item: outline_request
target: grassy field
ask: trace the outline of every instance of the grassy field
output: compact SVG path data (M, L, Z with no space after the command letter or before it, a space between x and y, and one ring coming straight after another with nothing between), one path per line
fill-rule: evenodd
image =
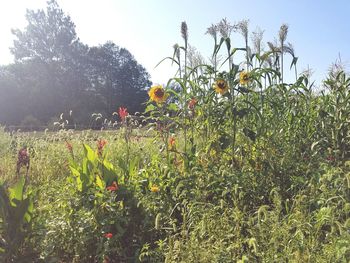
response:
M303 163L295 163L299 178L292 184L282 190L283 185L277 185L282 178L273 178L275 171L270 167L261 167L251 159L234 167L214 148L208 151L199 151L187 166L175 149L170 152L170 162L166 162L166 150L157 138L140 136L136 130L127 145L123 136L124 130L112 132L100 132L90 131L76 132L64 131L44 134L18 133L9 134L4 132L0 134L1 156L1 181L10 186L17 182L16 171L18 149L26 145L30 157L29 180L25 195L33 200L33 209L29 209L31 220L17 224L23 239L11 244L17 247L11 252L17 262L31 258L32 262L165 262L262 262L346 262L349 258L349 210L349 177L350 167L348 163L338 166L331 160L312 162L303 158ZM90 170L94 179L84 187L77 178L82 178L83 162L91 162ZM106 139L102 155L98 156L98 143ZM184 148L181 137L176 137L176 148ZM296 172L288 167L281 176L290 176ZM114 181L118 183L117 191L106 190ZM6 236L6 229L10 224L2 224L2 237ZM95 156L84 149L84 144L90 145ZM104 177L103 183L96 181L98 174ZM127 159L128 146L130 159L128 166L123 160ZM25 176L25 167L21 167L20 177ZM75 174L81 167L81 174ZM71 152L67 144L72 145Z

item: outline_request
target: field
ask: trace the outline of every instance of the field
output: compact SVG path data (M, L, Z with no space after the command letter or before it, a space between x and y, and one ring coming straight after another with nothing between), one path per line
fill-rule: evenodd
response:
M283 67L269 66L267 58L283 56L284 52L248 55L248 48L232 49L229 38L215 39L214 59L220 49L227 50L226 71L210 65L188 66L185 58L183 66L178 52L187 52L186 25L182 24L184 47L175 48L173 62L178 65L180 74L164 86L154 86L148 91L149 97L142 121L136 120L123 107L117 112L120 129L109 131L87 131L76 132L62 128L59 132L28 133L0 131L0 172L1 176L0 199L0 255L2 262L204 262L350 262L350 78L344 71L334 68L325 81L323 91L314 89L307 76L296 77L295 82L288 84L283 81ZM240 51L247 55L243 70L231 60L234 53ZM283 51L283 33L281 41Z

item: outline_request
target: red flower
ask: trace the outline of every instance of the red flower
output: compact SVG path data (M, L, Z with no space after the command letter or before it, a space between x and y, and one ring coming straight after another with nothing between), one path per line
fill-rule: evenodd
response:
M29 157L29 156L28 152L26 148L23 148L19 150L18 157L21 158L25 158Z
M175 137L171 136L173 137L170 137L169 141L169 145L171 150L175 148L175 141L176 143Z
M188 108L191 110L193 110L196 104L197 104L197 100L194 98L192 98L188 103Z
M331 155L330 155L326 157L326 160L331 162L335 161L335 157Z
M113 191L111 192L116 191L119 189L118 185L114 180L112 184L112 185L105 188L109 191Z
M121 107L119 107L119 115L122 121L125 121L125 118L130 114L127 112L127 108Z
M73 152L73 148L72 144L67 141L66 140L65 145L66 147L71 154Z
M104 237L109 239L113 237L113 234L111 233L106 233L105 232Z
M107 141L103 139L101 139L97 141L98 155L101 156L102 156L103 149L107 143Z
M23 148L19 150L18 155L18 163L22 165L27 165L29 162L29 154L26 148Z
M17 166L17 173L18 175L21 167L21 166L25 166L27 168L27 172L28 171L30 163L30 159L29 154L27 150L27 148L23 147L25 148L20 149L18 153Z

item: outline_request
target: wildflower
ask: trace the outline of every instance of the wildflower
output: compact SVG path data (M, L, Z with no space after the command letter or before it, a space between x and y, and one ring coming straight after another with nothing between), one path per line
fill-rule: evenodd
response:
M18 161L22 163L23 164L25 164L29 162L29 154L26 148L23 148L19 150L18 155Z
M119 188L117 183L115 182L117 181L113 181L112 185L111 185L105 188L108 189L106 190L113 192L118 190Z
M247 85L249 83L250 79L249 73L245 71L241 71L243 72L240 72L239 79L239 83L242 85Z
M165 91L161 85L156 85L158 86L152 86L148 93L151 100L156 102L157 103L164 103L166 100L168 96Z
M175 142L175 137L171 136L169 140L169 146L170 150L174 150L175 148L175 144L176 140Z
M30 159L29 154L26 147L20 149L18 153L17 164L17 174L19 174L20 169L23 165L24 166L27 168L27 172L28 172L30 163Z
M326 160L330 162L331 162L335 161L335 157L331 155L330 155L326 157Z
M106 233L105 232L104 237L109 239L113 237L113 234L111 233Z
M192 98L188 103L188 108L191 110L193 110L197 103L197 100L194 98Z
M127 108L121 107L119 107L119 116L124 123L125 119L129 114L127 111Z
M107 141L103 139L101 139L97 141L97 145L98 153L99 156L102 156L103 150L103 149L107 143Z
M154 185L150 188L150 190L151 192L156 193L160 191L160 188L158 186Z
M223 95L227 92L229 87L228 88L228 83L223 79L219 79L215 81L214 87L216 92L222 95Z
M73 147L71 143L67 141L66 140L65 145L66 147L71 154L73 151Z

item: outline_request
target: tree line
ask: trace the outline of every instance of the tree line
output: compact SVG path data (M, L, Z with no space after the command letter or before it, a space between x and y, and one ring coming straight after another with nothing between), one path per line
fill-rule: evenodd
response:
M147 93L145 89L151 85L150 76L142 65L138 63L130 52L110 41L102 45L91 47L81 42L76 33L75 26L70 17L64 13L55 0L49 0L47 4L46 10L27 10L26 17L28 23L24 30L12 29L15 38L11 52L14 57L14 63L0 66L0 124L5 125L44 126L54 122L62 112L70 118L70 122L79 125L88 125L91 121L91 114L100 113L104 116L112 117L112 113L117 111L118 107L127 107L131 114L145 109L143 104L147 99ZM69 115L68 111L74 113Z

